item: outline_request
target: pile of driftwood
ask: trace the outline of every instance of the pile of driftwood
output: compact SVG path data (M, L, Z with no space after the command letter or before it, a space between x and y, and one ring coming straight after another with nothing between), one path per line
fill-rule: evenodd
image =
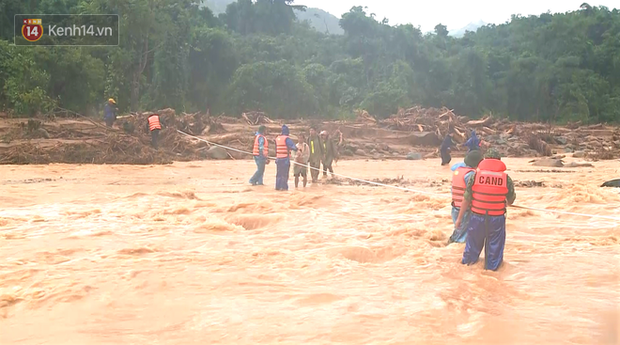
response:
M545 135L549 136L545 125L537 124L517 124L504 119L499 119L489 115L477 120L455 114L454 110L446 108L424 108L420 106L416 106L406 109L399 109L398 113L383 120L377 120L365 111L358 111L356 122L360 122L370 125L376 124L380 127L391 130L411 132L417 138L423 136L425 145L437 145L448 134L452 134L453 141L460 144L465 142L471 135L472 130L475 130L477 135L488 144L497 148L504 153L513 156L525 156L535 154L546 156L552 155L551 140L545 140Z
M423 108L418 106L407 109L399 109L398 113L384 120L380 121L380 125L385 128L393 130L400 130L418 132L428 132L435 133L438 138L442 138L449 133L454 133L453 139L458 142L464 142L466 139L466 131L462 121L467 118L458 116L452 110L445 108L440 109L434 108Z
M372 116L365 110L357 110L356 113L356 122L359 123L377 124L377 120Z
M273 121L266 116L264 112L252 111L250 112L244 113L243 112L242 117L246 122L247 124L251 125L270 124L275 122Z

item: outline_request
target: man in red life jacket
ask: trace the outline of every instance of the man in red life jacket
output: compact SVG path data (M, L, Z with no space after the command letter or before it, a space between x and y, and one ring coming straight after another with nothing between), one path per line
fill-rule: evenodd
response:
M505 172L506 168L505 164L501 161L501 157L496 150L490 148L484 160L480 162L476 171L468 173L465 177L467 185L458 219L455 224L456 230L461 226L466 210L470 209L472 213L467 228L466 246L463 255L462 264L470 265L477 262L483 247L485 251L485 269L496 271L502 263L506 234L505 224L506 220L506 207L513 204L516 197L513 181Z
M253 155L255 162L257 166L257 170L250 180L250 184L254 185L264 185L263 180L266 163L267 165L269 161L268 154L269 154L268 145L268 141L265 136L266 132L266 126L261 125L256 133L253 148Z
M153 148L157 149L158 145L158 139L159 133L162 128L159 115L157 114L151 114L147 119L147 130L150 131L152 139L152 144Z
M298 150L293 140L289 136L290 132L288 126L284 125L282 127L282 134L276 137L276 164L277 168L276 183L276 190L284 191L288 190L288 180L290 172L290 151L296 151Z
M474 150L469 152L464 159L465 166L458 167L454 170L452 178L452 211L451 213L454 225L456 224L463 200L467 185L466 186L465 177L469 172L474 172L478 165L483 159L482 153L478 150ZM465 243L467 235L467 228L471 212L466 209L460 228L456 228L449 240L449 243L455 242L458 243Z

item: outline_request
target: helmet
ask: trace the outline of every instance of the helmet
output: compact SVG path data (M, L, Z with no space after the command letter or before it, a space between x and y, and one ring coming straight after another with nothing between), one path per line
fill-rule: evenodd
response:
M115 104L116 104L115 100L113 98L109 98L108 102Z
M492 148L490 148L486 153L485 158L488 159L496 159L501 160L501 154L496 149Z

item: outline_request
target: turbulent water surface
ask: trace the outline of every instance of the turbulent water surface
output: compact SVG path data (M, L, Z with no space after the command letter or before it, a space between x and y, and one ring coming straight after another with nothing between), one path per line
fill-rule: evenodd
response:
M309 344L342 343L417 344L618 344L620 292L620 227L617 221L509 209L505 262L498 272L484 272L482 262L470 267L459 264L464 244L445 245L452 230L449 199L442 195L425 195L382 187L321 184L302 189L285 192L274 191L275 165L268 165L264 187L251 187L247 182L255 167L251 161L217 162L210 161L158 166L111 166L70 165L0 166L0 344L249 344L264 343ZM619 177L617 162L596 162L596 168L563 169L559 172L539 172L548 168L530 167L525 159L506 159L513 180L544 182L545 187L517 187L518 205L620 217L619 190L597 187L605 180ZM409 188L442 194L449 193L450 170L433 161L339 161L336 172L360 178L392 178L403 175Z

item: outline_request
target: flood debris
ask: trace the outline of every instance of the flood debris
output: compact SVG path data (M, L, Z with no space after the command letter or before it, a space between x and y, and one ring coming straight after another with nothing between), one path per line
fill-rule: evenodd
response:
M563 163L562 159L558 159L546 158L545 159L535 160L529 162L534 166L553 167L564 167L564 163Z
M615 179L604 182L601 186L602 187L609 187L620 188L620 179Z
M576 173L576 171L566 170L558 170L554 169L550 170L529 170L525 169L527 170L514 170L515 172L526 173Z
M0 164L22 164L51 162L74 163L106 163L151 164L183 160L209 159L215 155L207 153L213 143L248 152L252 150L256 130L260 124L266 127L271 155L275 154L275 136L280 133L282 124L289 125L293 140L301 132L307 133L311 125L327 131L337 143L340 159L364 157L368 159L424 159L438 157L438 147L447 134L451 134L456 145L452 148L453 156L464 155L467 149L462 146L474 130L484 143L483 150L490 146L496 149L505 157L546 157L550 160L535 164L541 166L562 167L564 163L553 155L558 152L574 152L572 157L592 161L620 158L620 130L605 125L570 127L551 126L547 124L514 122L488 114L479 119L472 119L457 114L454 109L413 106L384 119L377 118L363 110L358 110L354 120L323 121L319 119L273 120L265 112L249 111L234 117L224 115L212 116L208 113L178 113L170 108L120 116L113 129L108 128L99 120L82 116L49 119L45 117L27 120L1 120L12 124L0 127ZM158 113L164 128L161 133L159 150L150 149L150 138L146 125L146 119L150 113ZM236 153L228 149L228 159L249 159L252 155ZM177 130L209 141L209 143L180 134Z
M151 147L150 134L146 128L147 118L152 112L133 114L119 117L117 121L118 128L107 128L90 120L64 120L44 121L31 119L26 122L20 122L10 129L11 139L0 147L0 164L40 164L59 163L78 164L82 163L101 164L169 164L176 161L205 159L208 155L201 149L207 145L203 142L192 140L178 133L177 129L198 135L204 132L221 132L223 128L214 123L213 119L206 117L202 114L182 114L177 116L172 108L156 111L160 116L164 127L160 133L159 150ZM46 140L32 140L40 138L32 133L40 133L43 129L47 133Z
M516 187L523 187L527 188L540 187L545 187L545 183L543 181L539 181L531 180L521 181L515 180L514 183Z

